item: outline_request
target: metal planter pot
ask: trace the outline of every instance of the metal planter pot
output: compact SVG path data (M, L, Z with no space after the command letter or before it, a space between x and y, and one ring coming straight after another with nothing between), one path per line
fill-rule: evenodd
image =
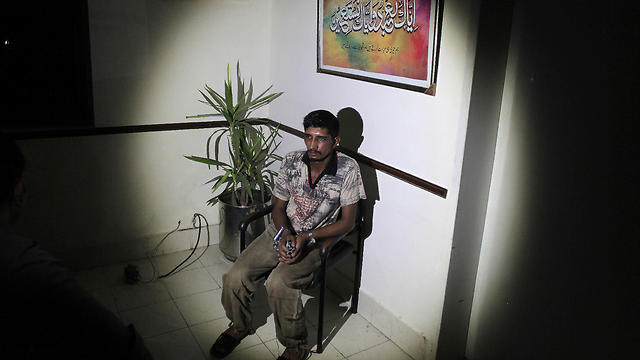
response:
M231 261L235 261L239 255L240 243L240 223L250 214L266 205L237 206L231 205L230 195L224 195L220 198L219 205L220 218L219 235L219 248L226 258ZM246 244L247 246L258 236L265 230L265 222L263 218L250 224L246 233ZM259 197L259 193L254 192L254 197ZM267 205L271 201L267 201Z

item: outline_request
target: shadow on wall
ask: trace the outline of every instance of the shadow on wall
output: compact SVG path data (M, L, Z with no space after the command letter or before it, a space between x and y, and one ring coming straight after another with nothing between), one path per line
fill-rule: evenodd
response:
M357 152L364 140L363 131L363 121L361 116L355 109L348 107L340 110L337 115L340 126L341 147ZM367 199L361 201L361 210L364 217L364 222L362 230L362 235L364 239L368 238L372 231L373 225L373 212L375 203L379 198L379 191L376 170L367 165L360 163L360 169L367 197Z

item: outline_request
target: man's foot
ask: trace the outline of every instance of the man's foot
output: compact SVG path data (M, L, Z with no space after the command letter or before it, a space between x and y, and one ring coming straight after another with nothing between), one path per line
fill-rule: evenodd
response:
M303 360L307 358L309 353L308 350L303 349L291 348L287 347L283 353L277 360Z
M248 330L242 333L238 333L233 327L230 327L226 330L220 335L212 346L210 350L210 354L217 358L223 358L233 351L240 343L249 333L250 331Z

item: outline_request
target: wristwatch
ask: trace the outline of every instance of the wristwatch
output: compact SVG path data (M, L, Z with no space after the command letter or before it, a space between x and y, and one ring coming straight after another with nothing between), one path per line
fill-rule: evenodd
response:
M313 245L316 241L314 237L313 236L312 231L309 231L308 234L308 238L307 245Z

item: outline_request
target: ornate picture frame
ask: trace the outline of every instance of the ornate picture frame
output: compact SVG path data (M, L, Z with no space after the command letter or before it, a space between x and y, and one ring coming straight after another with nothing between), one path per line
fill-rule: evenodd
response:
M421 92L431 95L435 95L441 21L442 0L318 0L318 23L317 72L342 76Z

